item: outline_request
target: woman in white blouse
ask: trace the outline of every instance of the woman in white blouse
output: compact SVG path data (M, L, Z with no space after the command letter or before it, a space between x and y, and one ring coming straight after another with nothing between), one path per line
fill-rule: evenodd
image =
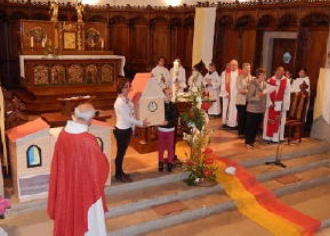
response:
M129 80L125 79L121 79L118 84L117 88L118 96L115 102L114 107L115 112L116 116L116 124L115 128L114 133L117 143L117 152L115 162L116 168L115 177L117 181L124 182L132 182L132 180L128 174L124 173L122 166L125 154L129 144L133 131L132 127L137 126L144 127L148 125L148 122L145 120L143 121L135 119L134 114L134 107L133 103L129 100L128 95L130 87Z

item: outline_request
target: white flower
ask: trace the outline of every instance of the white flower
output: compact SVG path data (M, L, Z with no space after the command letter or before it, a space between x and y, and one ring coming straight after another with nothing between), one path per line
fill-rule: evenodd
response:
M225 170L225 173L229 175L235 175L236 171L236 168L231 166L229 168L228 166Z
M195 183L198 183L200 180L200 178L196 178L195 181Z

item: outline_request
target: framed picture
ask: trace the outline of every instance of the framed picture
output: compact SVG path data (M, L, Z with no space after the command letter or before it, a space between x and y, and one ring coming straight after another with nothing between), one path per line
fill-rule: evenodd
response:
M64 32L63 35L63 41L64 49L69 50L76 50L77 48L77 36L76 32Z

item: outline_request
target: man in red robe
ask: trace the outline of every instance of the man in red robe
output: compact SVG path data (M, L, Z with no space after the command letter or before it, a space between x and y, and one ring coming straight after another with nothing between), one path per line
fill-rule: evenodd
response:
M75 108L73 119L72 121L68 121L65 127L61 132L56 143L51 166L51 170L49 186L48 207L48 213L50 218L54 220L54 236L106 236L106 232L104 212L106 208L104 194L104 188L109 172L109 165L106 158L98 144L96 137L88 133L88 128L95 114L95 110L91 104L82 104Z
M267 94L266 106L266 110L264 120L263 139L268 142L278 142L284 140L284 136L286 119L287 112L290 107L290 80L284 76L285 69L281 66L276 69L275 75L268 80L268 87L265 89L269 91L263 93Z

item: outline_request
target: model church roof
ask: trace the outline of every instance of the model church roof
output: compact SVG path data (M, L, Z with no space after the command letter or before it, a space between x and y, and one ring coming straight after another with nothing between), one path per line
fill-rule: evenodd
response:
M134 103L137 103L140 99L141 97L145 96L149 96L153 97L158 96L164 96L162 90L155 79L152 79L152 74L150 73L137 73L134 78L131 84L131 91L130 91L128 96L130 100Z
M50 128L50 127L43 119L39 118L38 119L26 123L10 129L6 131L6 133L10 141L14 142L19 139L23 138L30 135L43 130L46 129Z

